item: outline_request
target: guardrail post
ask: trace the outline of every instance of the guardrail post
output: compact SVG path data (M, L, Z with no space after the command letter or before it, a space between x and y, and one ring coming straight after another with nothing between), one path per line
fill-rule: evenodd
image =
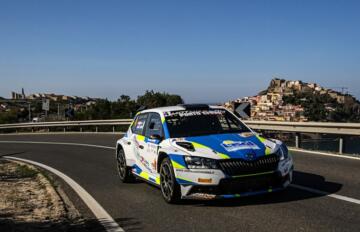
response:
M297 148L301 147L299 145L299 135L297 132L295 135L295 147Z
M113 133L115 133L115 126L111 127L113 128Z
M343 154L343 138L340 138L339 141L339 154Z
M96 125L96 134L98 131L98 127Z

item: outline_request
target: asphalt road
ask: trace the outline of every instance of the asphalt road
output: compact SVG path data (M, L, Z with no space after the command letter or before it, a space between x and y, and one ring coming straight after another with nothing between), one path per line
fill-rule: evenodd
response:
M159 189L142 182L131 184L121 184L117 177L114 150L90 147L44 144L28 144L0 143L0 155L8 155L33 160L50 166L57 169L71 177L87 190L120 225L127 231L360 231L360 205L326 196L312 193L291 187L282 192L266 195L233 200L211 201L188 201L180 205L169 205L164 202ZM292 152L295 162L294 184L300 185L360 200L360 160L355 160L294 152ZM0 135L0 141L31 141L64 142L114 146L116 141L122 135L76 135L72 134L64 135Z

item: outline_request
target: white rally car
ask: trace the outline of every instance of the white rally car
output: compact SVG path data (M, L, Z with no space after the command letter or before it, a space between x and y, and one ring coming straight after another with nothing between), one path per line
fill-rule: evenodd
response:
M156 185L160 186L164 201L171 203L188 198L201 198L206 199L239 197L266 193L281 190L288 186L292 180L293 160L285 144L280 141L267 139L261 137L250 129L233 114L220 106L198 105L182 105L152 109L139 112L123 138L117 141L116 152L116 157L120 179L124 182L129 182L138 177Z

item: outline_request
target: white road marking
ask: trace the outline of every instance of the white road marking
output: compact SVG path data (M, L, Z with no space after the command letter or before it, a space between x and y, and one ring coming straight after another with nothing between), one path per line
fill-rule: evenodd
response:
M289 185L295 188L296 188L313 193L330 197L349 202L357 204L360 204L360 200L340 195L328 193L320 190L314 189L307 187L294 184ZM107 146L95 145L91 144L71 143L51 142L47 142L27 141L0 141L0 143L13 143L34 144L46 144L63 145L84 146L88 147L92 147L115 150L117 148ZM349 157L347 156L323 153L318 152L318 153L310 151L309 153L313 153L317 154L326 155L337 157L349 158L358 159L360 160L360 158L354 157ZM290 150L302 152L309 152L299 149L290 149Z
M336 194L332 194L328 192L323 191L311 188L299 185L293 184L290 185L290 186L301 190L306 191L317 194L322 195L333 198L349 202L357 204L360 204L360 200L353 198L348 197Z
M292 151L306 153L313 154L327 156L341 158L351 159L356 160L360 160L360 157L356 157L348 155L344 155L328 153L325 152L315 151L306 150L294 148L289 148L290 151Z
M0 141L0 143L9 143L26 144L40 144L57 145L66 145L79 146L94 147L98 148L107 149L115 150L116 148L114 147L98 145L88 144L74 143L56 142L51 142L33 141Z
M89 208L93 213L96 217L101 225L109 232L124 232L124 231L105 210L88 192L72 179L65 174L55 169L44 164L29 160L15 157L8 156L4 156L4 158L29 163L47 170L53 173L63 179L79 196Z

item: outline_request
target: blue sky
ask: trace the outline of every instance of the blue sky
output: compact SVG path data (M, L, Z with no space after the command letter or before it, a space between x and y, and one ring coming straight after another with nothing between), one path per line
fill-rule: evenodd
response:
M123 93L135 97L148 89L180 94L188 102L219 102L243 96L253 95L265 88L274 76L295 80L299 79L309 82L316 82L326 87L343 86L348 87L350 93L360 98L360 1L253 1L212 1L208 0L156 1L80 1L64 0L60 1L0 0L0 96L9 97L11 89L20 91L23 86L26 92L51 92L83 96L106 97L114 100Z

